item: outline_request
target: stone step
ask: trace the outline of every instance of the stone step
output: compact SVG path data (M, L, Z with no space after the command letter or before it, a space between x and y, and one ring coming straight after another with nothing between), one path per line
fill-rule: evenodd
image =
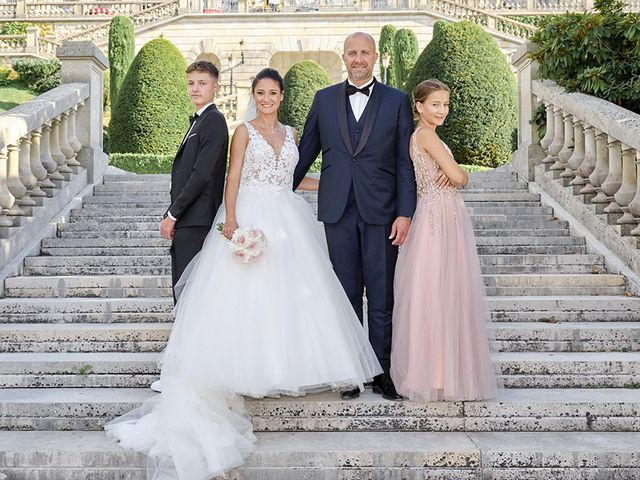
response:
M174 301L170 298L116 298L112 299L94 298L4 298L0 300L0 315L5 323L88 323L167 322L172 320L171 313ZM623 296L558 296L554 297L536 296L493 297L489 296L487 302L492 320L498 322L540 322L547 323L570 322L640 322L640 298Z
M162 297L171 295L171 278L167 275L80 275L66 276L57 275L53 276L24 276L5 278L5 295L12 297L104 297L108 298L133 297ZM622 275L601 274L597 275L575 274L488 274L484 276L486 294L491 296L502 295L621 295L625 292L625 279Z
M0 352L38 352L43 353L66 352L155 352L163 349L171 331L172 323L131 323L54 323L0 323ZM578 323L569 322L555 323L523 322L514 323L494 322L488 324L493 340L494 351L513 352L596 352L611 351L634 352L640 351L640 322L600 322Z
M159 371L157 364L159 353L138 352L94 352L88 353L0 353L0 388L87 387L147 387L158 378ZM593 353L501 352L493 355L494 361L502 373L502 378L506 387L517 388L638 388L640 384L640 352L615 352Z
M432 479L445 480L476 480L483 478L495 480L594 479L638 480L640 473L636 444L640 443L640 434L635 432L399 432L258 432L257 448L244 465L227 476L231 480L320 480L393 479L416 480ZM0 447L4 452L0 465L0 472L7 474L11 480L146 480L146 459L143 455L121 448L107 439L103 432L0 432Z
M83 198L83 205L93 204L110 205L119 208L123 208L126 206L147 206L168 205L170 201L170 197L168 191L164 193L134 194L130 194L119 192L115 192L112 194L105 193ZM504 189L504 191L495 191L493 190L485 192L480 190L470 191L463 191L461 195L464 201L489 201L500 202L523 201L540 201L539 194L530 193L525 191ZM305 195L309 197L315 197L315 195Z
M255 432L347 431L464 431L468 432L489 431L532 432L559 431L640 431L640 420L637 414L640 408L640 390L624 389L502 389L497 398L479 402L442 402L416 403L408 401L390 402L366 389L357 400L342 400L337 393L327 392L299 397L283 397L275 399L246 399ZM7 389L0 391L0 430L59 430L94 431L102 429L106 422L137 407L147 399L158 394L149 389L115 388L75 389L62 388L58 389Z
M72 256L51 256L25 257L23 275L132 275L136 274L149 275L170 275L171 263L169 255L157 256L90 256L86 257ZM497 273L504 274L527 273L605 273L604 261L601 256L593 255L481 255L480 262L484 273Z

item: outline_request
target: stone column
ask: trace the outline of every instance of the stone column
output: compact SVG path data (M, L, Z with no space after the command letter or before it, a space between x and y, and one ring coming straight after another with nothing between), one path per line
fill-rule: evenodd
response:
M27 11L26 0L17 0L16 3L16 19L26 19L27 17Z
M25 53L38 54L39 48L39 34L40 30L39 27L26 27L26 46Z
M637 171L635 163L636 157L636 151L628 145L622 144L622 184L620 188L614 195L615 202L620 205L623 216L617 220L618 225L635 224L635 220L629 209L629 205L637 194Z
M40 145L41 139L41 129L39 128L31 133L31 139L30 160L31 170L33 174L37 179L37 183L31 194L32 197L45 197L46 193L41 188L47 177L47 171L41 163L41 149Z
M103 73L108 67L108 61L102 52L91 42L81 41L83 42L65 42L62 46L57 48L56 54L62 64L61 73L62 83L70 83L77 82L89 84L90 94L84 106L79 109L77 114L76 135L82 146L77 158L81 165L88 170L88 182L94 182L104 173L108 166L108 157L103 151L102 141L103 137Z
M7 148L0 143L0 227L13 227L13 222L6 216L16 200L8 188L7 175L7 163L8 159L7 152Z
M513 155L513 166L521 178L528 181L534 179L534 167L539 164L544 156L544 152L538 140L537 127L530 122L536 109L537 103L532 91L532 81L538 79L538 63L531 60L530 53L536 50L535 45L530 42L526 42L512 54L511 61L518 71L518 148ZM554 131L548 132L545 138L551 139Z

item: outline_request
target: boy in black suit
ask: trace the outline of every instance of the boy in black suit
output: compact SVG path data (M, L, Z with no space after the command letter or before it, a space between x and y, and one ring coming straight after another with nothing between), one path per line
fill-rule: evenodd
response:
M222 202L228 146L228 130L225 118L213 103L215 94L219 91L219 71L211 62L199 61L192 64L187 68L188 92L196 111L195 115L191 118L191 124L176 154L173 164L171 179L171 203L160 225L160 231L163 238L171 239L172 281L174 287L188 264L201 249L205 239L210 230L216 213Z

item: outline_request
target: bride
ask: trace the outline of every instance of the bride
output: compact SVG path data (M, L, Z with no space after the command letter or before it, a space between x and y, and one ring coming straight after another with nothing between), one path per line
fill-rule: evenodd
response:
M321 228L307 202L292 191L292 177L298 158L297 131L277 121L278 108L284 97L283 79L274 69L264 69L256 75L252 85L252 94L257 110L256 118L237 127L232 140L224 206L218 211L214 224L225 222L221 233L212 228L199 255L192 261L179 282L182 287L174 312L175 320L170 338L161 361L162 394L149 399L140 407L110 422L105 428L107 434L122 446L145 453L149 460L149 479L207 480L240 465L254 448L255 438L241 395L258 398L281 395L303 396L306 392L360 386L382 371L368 340L332 268ZM232 258L226 241L239 226L261 228L268 240L268 246L261 259L254 264L243 264ZM318 190L318 180L305 177L301 189Z

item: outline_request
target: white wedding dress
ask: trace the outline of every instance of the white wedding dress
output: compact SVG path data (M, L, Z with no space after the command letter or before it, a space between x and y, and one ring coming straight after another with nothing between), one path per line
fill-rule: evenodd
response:
M214 227L225 219L224 205L219 211L201 252L190 264L179 283L184 285L174 311L175 323L161 362L162 393L148 400L140 407L110 422L105 428L107 434L122 446L145 453L149 459L149 479L208 480L241 464L254 447L255 438L240 395L260 397L284 394L296 396L309 392L364 384L382 371L368 340L331 266L323 233L309 204L292 190L292 176L299 156L291 128L287 126L285 141L278 155L251 124L247 123L249 141L245 155L236 209L237 218L241 227L262 228L268 239L268 246L262 258L254 264L243 264L232 258L226 239Z

